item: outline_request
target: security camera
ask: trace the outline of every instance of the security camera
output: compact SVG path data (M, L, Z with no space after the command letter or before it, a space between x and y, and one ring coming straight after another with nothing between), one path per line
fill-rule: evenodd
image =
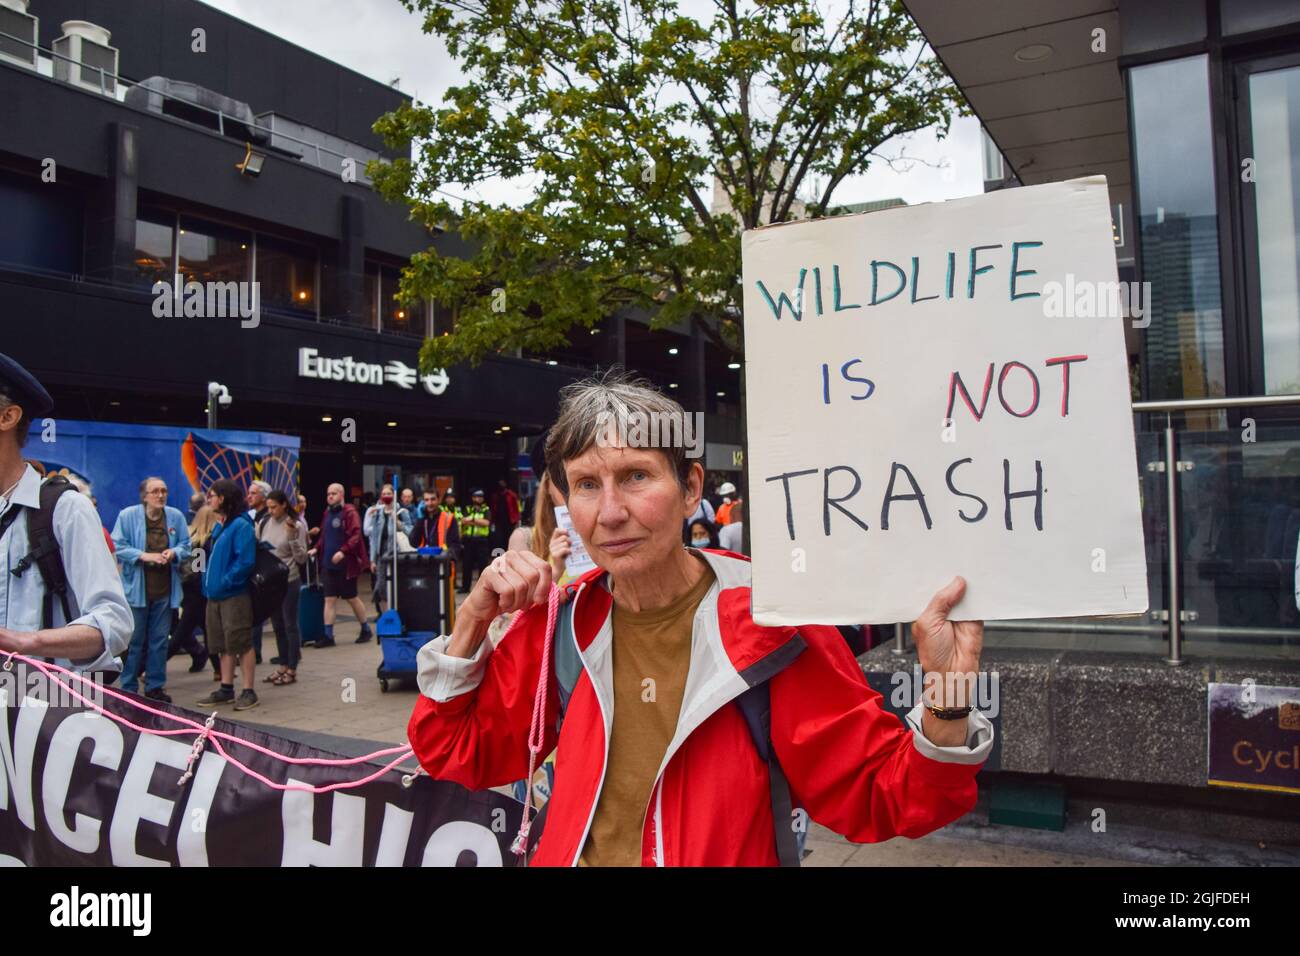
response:
M209 400L215 399L220 406L228 406L232 404L233 400L227 387L217 382L209 382L208 387Z

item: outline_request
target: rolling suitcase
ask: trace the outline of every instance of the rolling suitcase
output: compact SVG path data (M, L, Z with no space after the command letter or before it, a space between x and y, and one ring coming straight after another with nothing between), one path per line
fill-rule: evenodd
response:
M376 626L382 657L377 673L382 691L388 691L390 680L405 677L414 677L417 671L417 656L421 647L441 634L450 634L454 625L454 579L449 554L434 555L415 552L403 552L395 555L393 570L389 583L393 606L382 615Z
M454 590L454 564L447 553L423 554L418 552L401 552L397 557L395 577L397 588L395 607L401 607L402 622L407 631L431 632L435 635L451 633L454 626L455 595Z
M318 579L313 582L314 573L316 569L316 562L309 559L306 565L306 578L299 591L298 614L298 627L302 643L315 642L324 638L324 601L323 588Z

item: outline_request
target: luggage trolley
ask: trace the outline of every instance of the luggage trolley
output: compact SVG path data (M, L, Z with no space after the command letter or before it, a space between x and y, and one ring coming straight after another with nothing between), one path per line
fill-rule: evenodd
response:
M377 620L376 632L382 656L377 672L382 692L388 692L390 680L415 676L417 652L429 641L443 634L450 634L454 625L455 607L454 569L450 555L439 548L423 548L410 552L395 552L387 591L391 607ZM393 520L396 525L396 509Z

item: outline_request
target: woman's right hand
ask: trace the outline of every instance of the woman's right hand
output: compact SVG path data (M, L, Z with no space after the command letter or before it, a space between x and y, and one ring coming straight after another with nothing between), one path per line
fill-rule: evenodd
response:
M493 619L502 614L510 613L547 601L552 585L552 568L547 562L528 551L507 551L495 558L481 574L473 589L459 609L452 637L446 652L451 656L472 657L484 637Z

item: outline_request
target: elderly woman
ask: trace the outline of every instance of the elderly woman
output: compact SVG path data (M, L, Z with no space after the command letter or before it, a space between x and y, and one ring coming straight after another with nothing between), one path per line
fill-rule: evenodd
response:
M567 387L546 447L547 470L598 568L569 585L551 659L543 656L552 568L530 552L510 551L494 560L456 616L454 630L421 649L418 676L422 694L408 726L412 746L429 775L478 789L510 783L528 774L530 721L542 667L549 669L542 755L557 745L555 783L534 865L770 865L798 863L792 834L808 817L858 842L922 836L966 814L977 801L976 775L992 747L992 725L962 700L979 665L983 623L947 620L966 583L957 577L932 600L913 628L921 663L927 674L962 678L933 684L903 724L886 712L834 626L760 627L750 617L749 562L725 554L682 546L681 525L701 501L703 470L681 447L626 447L610 437L638 433L611 427L621 414L684 416L681 406L648 387L616 375ZM526 609L498 646L483 638L497 614Z

